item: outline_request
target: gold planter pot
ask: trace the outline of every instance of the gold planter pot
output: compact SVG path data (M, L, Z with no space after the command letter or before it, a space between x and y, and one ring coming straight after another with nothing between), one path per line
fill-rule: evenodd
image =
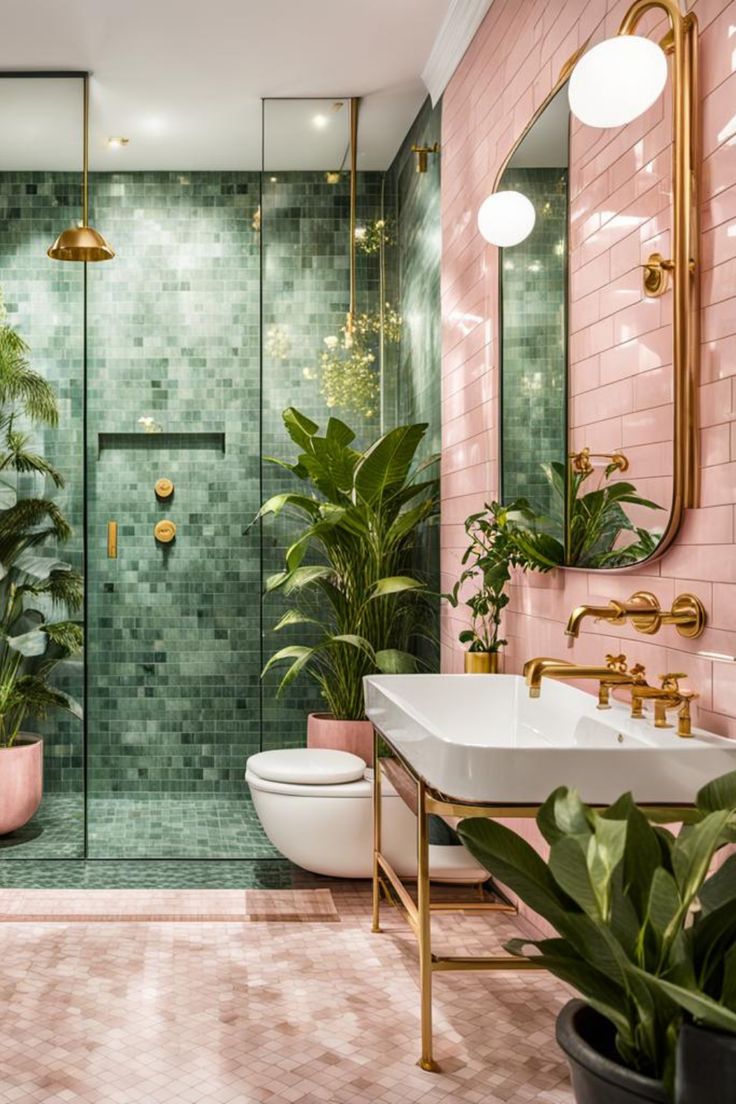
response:
M466 651L464 655L464 667L465 673L472 674L496 674L499 670L499 652L472 652Z

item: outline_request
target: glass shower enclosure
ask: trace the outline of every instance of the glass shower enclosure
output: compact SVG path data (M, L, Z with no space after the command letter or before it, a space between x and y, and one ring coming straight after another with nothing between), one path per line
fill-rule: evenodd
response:
M273 679L259 679L279 605L260 601L264 578L278 567L287 536L282 525L250 525L264 496L284 487L289 473L262 461L262 455L290 455L280 423L282 409L293 404L320 423L329 415L322 360L344 323L349 295L349 100L264 101L263 162L229 171L126 165L127 149L113 162L101 145L91 142L90 219L117 252L113 261L89 265L50 261L45 251L59 232L79 219L82 74L4 75L0 82L0 280L8 322L29 342L31 363L55 384L61 409L58 427L37 430L37 448L60 468L67 479L57 498L73 525L73 538L58 553L85 573L85 656L62 673L63 687L85 703L84 722L58 712L43 722L45 783L41 810L26 827L0 840L0 862L24 859L272 859L276 854L257 823L243 778L247 756L261 748L303 743L306 712L319 705L307 685L278 700ZM383 310L383 244L357 254L359 309L368 316ZM384 173L367 169L358 174L359 227L374 235L383 210ZM348 416L363 442L378 433L383 415L380 397Z

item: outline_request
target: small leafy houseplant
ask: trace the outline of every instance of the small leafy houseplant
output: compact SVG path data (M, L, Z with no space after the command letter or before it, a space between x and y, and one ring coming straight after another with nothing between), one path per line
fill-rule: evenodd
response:
M54 391L28 363L28 347L20 335L8 324L0 302L0 806L0 835L23 825L34 813L41 796L42 741L22 732L27 718L43 719L51 708L61 708L81 717L81 709L75 701L48 681L55 667L82 649L82 624L71 616L82 606L82 577L66 563L44 552L43 545L64 542L72 531L55 502L36 487L63 487L63 478L53 465L31 448L30 435L20 425L57 425L58 415ZM30 485L34 493L22 493Z
M284 569L267 579L266 592L282 594L289 606L275 627L275 631L294 630L308 635L308 642L290 644L278 650L267 662L264 673L276 665L286 665L279 694L303 671L316 682L331 717L340 722L364 720L362 676L376 672L399 673L416 671L418 662L413 652L414 641L428 633L428 590L425 582L412 568L412 552L418 528L437 512L437 480L425 474L435 458L418 465L416 455L427 428L425 424L405 425L387 432L364 451L353 448L354 432L341 420L330 417L323 435L316 423L291 407L282 414L286 430L300 451L296 462L273 460L291 473L302 486L299 491L276 494L263 504L257 518L289 513L300 525L285 555Z
M679 835L651 821L627 793L601 813L584 804L575 792L561 787L540 808L536 822L550 849L547 862L525 841L497 821L469 818L459 824L458 834L474 856L556 929L557 937L538 940L515 939L506 945L511 953L531 958L579 990L596 1016L593 1045L597 1060L605 1059L610 1042L615 1044L614 1073L607 1076L627 1086L644 1084L649 1095L630 1095L631 1101L672 1099L675 1091L676 1050L683 1021L688 1017L706 1028L736 1035L736 855L730 855L715 873L709 874L715 851L736 838L736 770L702 787ZM574 1081L580 1100L595 1099L596 1086L573 1061ZM571 1054L558 1024L558 1038ZM579 1038L574 1053L581 1054Z
M508 641L499 637L502 614L510 600L506 590L512 568L549 570L548 566L540 562L529 548L523 547L518 538L524 522L533 520L534 516L526 500L518 499L506 505L495 502L486 505L484 510L469 516L465 523L465 530L470 542L463 556L462 563L464 568L452 591L442 596L456 609L460 603L463 587L472 586L471 594L462 600L470 615L470 626L459 633L459 642L467 644L469 654L483 653L495 656Z

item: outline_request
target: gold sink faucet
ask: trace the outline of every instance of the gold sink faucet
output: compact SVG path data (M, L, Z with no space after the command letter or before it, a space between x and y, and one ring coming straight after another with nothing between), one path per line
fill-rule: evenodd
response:
M640 591L633 594L624 602L613 599L605 606L584 604L574 609L569 618L565 632L569 638L578 638L583 620L589 617L616 625L622 625L629 621L638 632L650 635L656 634L663 625L673 624L681 636L691 638L699 636L705 628L706 614L703 604L695 595L684 593L677 596L670 610L662 610L656 596L650 592Z
M694 691L680 689L679 680L686 677L684 672L664 674L660 676L661 686L657 688L645 685L631 686L631 718L639 719L643 717L643 704L645 700L652 700L654 707L654 725L658 728L669 728L674 727L667 721L667 711L678 708L677 735L686 739L692 736L691 712L691 702L699 695Z
M540 696L542 679L546 678L561 679L590 679L599 681L599 698L598 707L602 709L610 708L610 690L616 686L629 686L646 685L644 668L638 664L629 671L625 655L613 656L609 655L605 666L599 665L583 665L547 657L537 657L528 661L524 666L523 671L530 697L535 698Z

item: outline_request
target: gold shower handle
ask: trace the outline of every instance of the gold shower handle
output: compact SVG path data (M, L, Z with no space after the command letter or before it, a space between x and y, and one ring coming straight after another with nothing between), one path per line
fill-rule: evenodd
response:
M117 558L118 554L118 522L110 520L107 525L107 556L111 559Z
M155 524L154 531L154 536L157 542L164 544L172 543L176 536L177 529L175 523L168 519L162 519Z

